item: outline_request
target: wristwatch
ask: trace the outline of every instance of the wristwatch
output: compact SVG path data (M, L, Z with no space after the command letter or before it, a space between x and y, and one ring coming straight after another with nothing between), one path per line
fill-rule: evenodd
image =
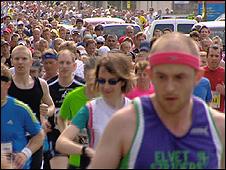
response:
M88 147L87 146L83 146L82 149L81 153L83 154L81 155L88 155L86 154L86 150Z

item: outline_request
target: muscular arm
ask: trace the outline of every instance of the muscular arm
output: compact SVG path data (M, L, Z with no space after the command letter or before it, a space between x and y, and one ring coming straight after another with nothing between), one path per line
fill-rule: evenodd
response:
M49 117L53 115L55 111L55 106L51 96L50 95L49 88L46 81L44 79L40 78L39 79L42 87L43 93L43 95L42 102L48 105L48 111L47 116L49 116Z
M223 152L222 157L223 155L221 162L221 169L225 169L225 114L223 113L221 113L213 109L211 109L211 112L216 125L218 130L220 134L220 136L221 142L223 146L222 145L223 149Z
M129 105L129 106L122 109L115 113L113 114L115 114L110 121L107 126L98 144L96 149L96 153L90 164L88 168L91 169L116 169L119 167L120 161L127 153L129 151L133 136L134 136L135 132L136 125L135 121L135 114L132 105Z

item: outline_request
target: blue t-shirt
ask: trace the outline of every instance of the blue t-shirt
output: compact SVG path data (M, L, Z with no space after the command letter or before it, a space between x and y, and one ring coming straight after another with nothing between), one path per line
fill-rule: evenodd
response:
M199 83L195 88L193 92L194 95L201 98L202 99L207 103L211 102L212 98L211 87L210 82L207 78L203 77L202 77Z
M27 145L28 141L26 135L28 133L32 136L34 136L38 134L41 130L41 125L32 111L29 107L29 106L18 100L12 97L8 96L7 99L7 103L1 107L1 143L12 143L12 147L13 153L21 152L23 148ZM24 169L29 169L31 160L30 158L25 164L23 168Z

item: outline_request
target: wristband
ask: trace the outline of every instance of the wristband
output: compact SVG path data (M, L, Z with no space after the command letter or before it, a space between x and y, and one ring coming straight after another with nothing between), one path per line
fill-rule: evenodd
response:
M83 154L81 155L86 155L86 152L87 146L83 146L82 149L81 153Z
M31 150L27 147L23 148L24 149L20 152L24 153L28 160L32 155L32 154Z

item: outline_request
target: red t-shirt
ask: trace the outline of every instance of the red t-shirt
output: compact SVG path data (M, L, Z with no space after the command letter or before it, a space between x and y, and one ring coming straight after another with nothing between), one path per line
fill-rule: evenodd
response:
M215 103L213 108L214 108L222 112L224 112L224 102L225 100L223 95L219 95L219 94L220 93L216 92L216 88L217 84L224 84L225 82L225 69L222 67L218 67L218 68L214 70L210 70L207 65L206 67L205 65L204 70L205 70L204 77L208 78L210 82L211 86L211 89L213 97L212 103Z

